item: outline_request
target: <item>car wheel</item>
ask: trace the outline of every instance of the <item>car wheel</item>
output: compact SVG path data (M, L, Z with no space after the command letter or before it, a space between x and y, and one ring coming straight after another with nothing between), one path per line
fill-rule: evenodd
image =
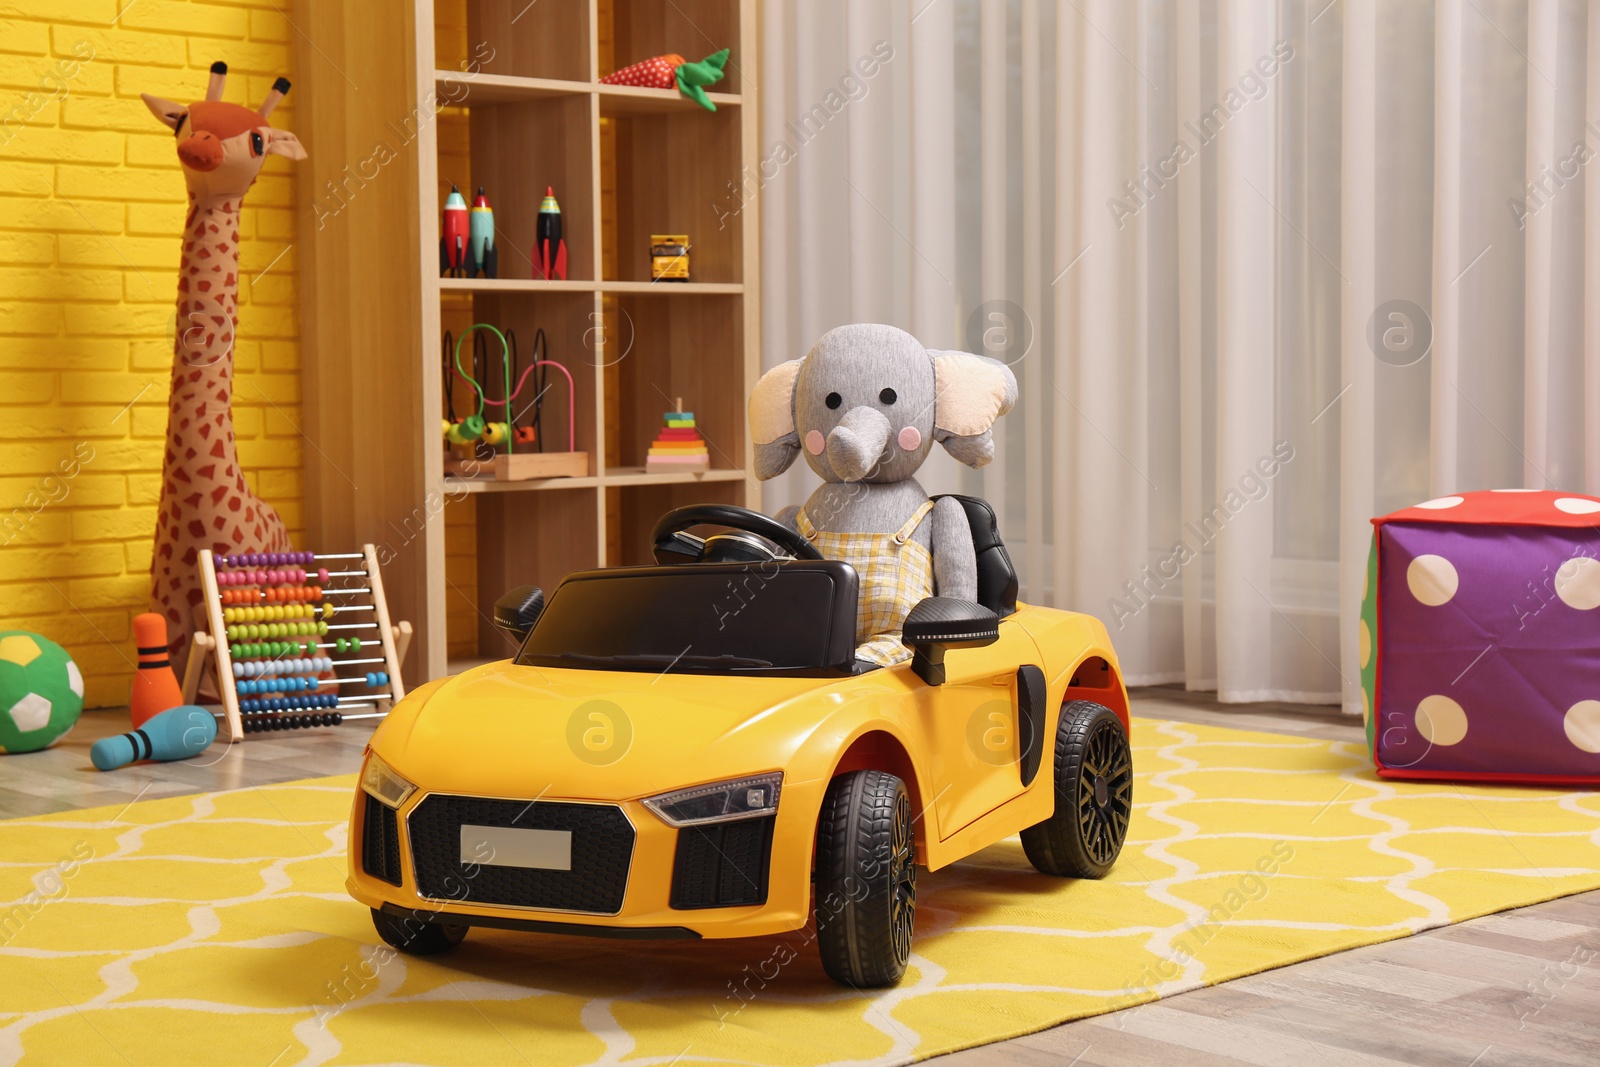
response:
M380 937L389 945L404 953L421 956L437 955L448 952L460 944L466 935L468 927L464 925L449 925L416 918L397 916L371 908L373 923Z
M1127 733L1113 710L1089 701L1074 701L1062 706L1054 758L1055 812L1050 818L1021 832L1026 857L1041 873L1074 878L1102 878L1109 872L1125 841L1132 805L1132 759Z
M820 814L815 868L817 936L823 968L835 981L858 988L892 986L902 979L910 957L914 921L916 871L913 818L908 790L900 778L877 770L860 770L834 777L826 793Z

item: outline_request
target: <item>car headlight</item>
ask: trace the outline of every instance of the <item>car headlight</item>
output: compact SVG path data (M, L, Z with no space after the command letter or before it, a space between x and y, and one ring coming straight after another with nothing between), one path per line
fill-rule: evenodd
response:
M674 791L647 798L642 802L670 826L679 827L733 821L773 815L777 808L783 775L780 771Z
M360 783L362 789L389 807L397 810L416 790L416 786L398 774L374 753L369 753L362 771Z

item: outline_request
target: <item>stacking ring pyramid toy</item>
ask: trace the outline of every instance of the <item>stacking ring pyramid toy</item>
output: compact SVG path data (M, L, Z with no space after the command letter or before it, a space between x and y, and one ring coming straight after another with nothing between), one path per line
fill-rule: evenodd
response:
M1359 645L1368 738L1380 776L1560 784L1600 784L1600 498L1549 491L1498 490L1447 495L1373 520L1375 531L1361 615Z
M705 440L697 431L694 413L681 410L683 405L680 397L676 402L677 410L664 413L664 426L648 450L645 470L652 473L699 472L709 470L709 454Z

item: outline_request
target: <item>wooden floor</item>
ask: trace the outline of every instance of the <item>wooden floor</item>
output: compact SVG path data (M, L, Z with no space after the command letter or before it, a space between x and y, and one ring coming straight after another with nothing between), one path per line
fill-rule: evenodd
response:
M1503 1067L1547 1064L1600 1065L1600 892L1575 896L1291 966L931 1061L938 1067L1257 1064L1296 1067L1412 1064L1445 1067ZM355 771L371 726L353 723L335 729L265 735L179 763L138 766L101 774L88 763L91 742L126 727L126 712L91 712L65 742L47 752L0 758L0 819L211 790L238 788ZM1330 710L1283 705L1220 706L1205 696L1165 687L1133 691L1135 715L1360 742L1360 723Z

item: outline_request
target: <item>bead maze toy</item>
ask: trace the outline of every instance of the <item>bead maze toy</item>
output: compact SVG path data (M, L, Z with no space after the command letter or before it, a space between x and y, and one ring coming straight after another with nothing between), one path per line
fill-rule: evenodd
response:
M697 431L694 413L683 410L682 398L678 398L675 403L676 410L663 413L664 427L649 448L645 464L647 473L667 473L700 472L709 470L709 455L706 441Z
M524 369L519 366L515 336L486 323L476 323L455 338L445 333L445 395L447 412L440 425L446 446L473 449L464 455L446 458L445 473L465 478L478 477L487 469L496 481L519 481L539 478L580 477L589 474L589 453L576 449L575 381L564 364L541 356L546 348L542 329L535 334L531 363ZM566 379L568 390L567 451L544 452L545 436L542 420L543 394L548 390L548 368L554 368ZM500 399L488 396L489 368L488 333L499 339L502 351ZM463 418L455 415L454 384L458 378L467 384L477 399L473 411ZM469 335L474 335L472 373L462 367L462 347ZM505 421L490 421L486 416L490 407L504 408ZM531 380L531 394L520 411L513 406ZM533 420L526 426L517 426L518 419L531 411ZM532 446L532 450L518 450L518 446Z
M219 555L203 549L199 554L205 618L195 634L183 685L184 703L194 704L206 662L212 662L223 705L227 740L235 743L249 733L337 725L348 719L380 718L405 695L400 669L413 629L407 621L391 624L374 546L366 543L359 552L333 553L296 552Z

